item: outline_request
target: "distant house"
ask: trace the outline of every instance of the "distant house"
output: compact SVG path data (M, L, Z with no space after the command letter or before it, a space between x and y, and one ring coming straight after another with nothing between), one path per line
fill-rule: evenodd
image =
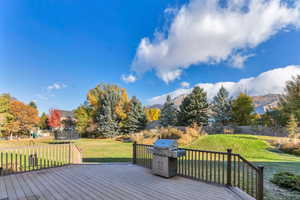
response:
M74 111L60 110L55 110L58 111L60 114L60 124L61 124L59 128L54 134L56 140L64 140L75 139L79 139L80 137L80 136L75 130L75 124L76 120L74 116Z
M60 112L60 116L61 128L65 129L74 130L75 126L75 122L76 122L74 115L74 111L60 110L56 110Z
M74 111L60 110L56 110L59 111L61 116L61 120L70 119L75 119L74 116Z

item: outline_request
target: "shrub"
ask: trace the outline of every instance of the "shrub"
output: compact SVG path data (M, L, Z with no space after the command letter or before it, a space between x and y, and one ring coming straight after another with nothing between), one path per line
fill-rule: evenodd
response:
M271 178L271 182L281 187L282 187L294 190L300 191L300 176L298 175L296 175L290 172L279 172L281 173L274 174L272 180Z
M177 140L181 138L184 133L184 132L179 130L175 128L163 128L159 129L159 136L157 136L161 139L173 139Z
M120 135L122 136L118 136L114 138L114 140L122 142L132 142L132 140L130 136L128 135Z
M281 145L280 144L279 150L283 151L283 152L291 154L300 156L300 145L298 144L289 143L285 143Z
M149 130L145 130L138 133L132 134L131 137L132 141L134 141L141 144L152 144L158 139L173 139L177 140L178 144L181 145L186 145L191 144L194 140L198 139L201 135L205 135L205 134L201 127L194 125L195 126L185 128L181 131L180 129L175 127L161 128Z

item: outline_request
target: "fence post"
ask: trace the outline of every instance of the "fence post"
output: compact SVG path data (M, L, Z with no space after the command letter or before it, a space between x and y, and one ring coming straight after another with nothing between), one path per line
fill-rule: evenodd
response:
M132 160L132 163L135 164L136 164L136 147L137 143L135 141L133 144Z
M71 164L71 142L69 140L69 164Z
M257 188L258 186L257 191L257 200L263 200L264 196L264 177L263 179L264 175L264 168L263 166L259 166L258 169L258 177Z
M231 181L232 173L232 149L227 149L227 157L228 155L227 164L227 186L231 186L232 185Z

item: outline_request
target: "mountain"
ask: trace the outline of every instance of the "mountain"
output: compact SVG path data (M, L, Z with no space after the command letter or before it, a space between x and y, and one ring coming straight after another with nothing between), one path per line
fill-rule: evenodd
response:
M277 107L279 101L280 95L276 94L266 94L268 95L258 96L254 96L252 97L256 112L260 114L264 113L268 110L271 110Z
M279 100L280 95L278 94L266 94L268 95L258 96L252 96L255 109L256 112L260 114L262 114L266 112L267 110L271 110L277 107ZM183 94L176 97L172 100L178 109L183 100L187 95L188 94ZM164 106L161 104L155 104L147 107L152 108L158 108L160 109Z
M163 105L164 104L155 104L147 106L147 108L155 108L162 109Z

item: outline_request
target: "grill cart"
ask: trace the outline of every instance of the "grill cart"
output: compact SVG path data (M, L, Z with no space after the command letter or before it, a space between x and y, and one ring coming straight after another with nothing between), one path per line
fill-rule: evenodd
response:
M152 171L154 174L169 178L177 175L177 158L185 155L185 151L183 150L178 149L178 145L176 140L166 139L159 139L154 143L153 147L149 148L149 151L153 154L152 165Z

